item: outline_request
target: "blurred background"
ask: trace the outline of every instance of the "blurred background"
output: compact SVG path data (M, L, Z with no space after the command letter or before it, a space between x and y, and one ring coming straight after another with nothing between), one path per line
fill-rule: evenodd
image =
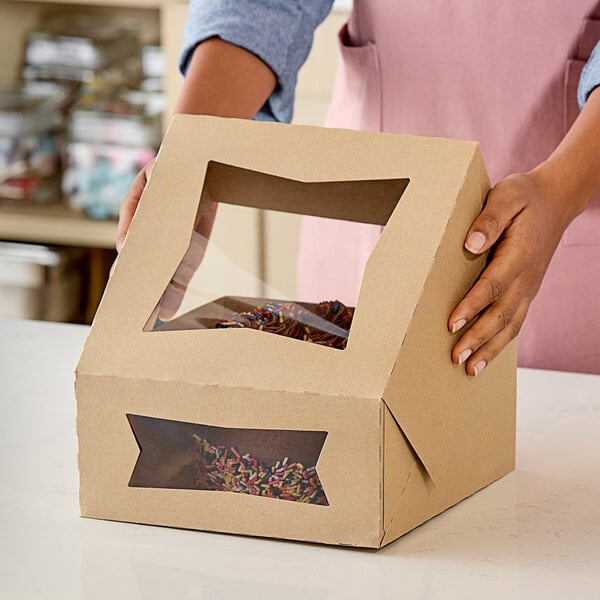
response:
M139 169L155 155L182 83L177 66L187 12L187 3L173 0L67 0L63 3L0 0L0 316L81 323L91 322L116 255L114 249L119 204ZM273 212L242 211L223 205L211 241L235 266L251 276L247 295L260 296L265 287L278 290L282 297L295 298L299 216ZM294 123L323 125L337 62L337 32L347 18L352 0L336 2L334 10L317 31L313 49L301 72L297 92ZM211 264L203 264L203 273L211 277Z

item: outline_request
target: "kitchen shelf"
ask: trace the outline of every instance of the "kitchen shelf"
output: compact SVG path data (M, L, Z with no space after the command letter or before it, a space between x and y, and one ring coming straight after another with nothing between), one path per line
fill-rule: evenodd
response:
M103 249L114 249L117 225L115 221L95 221L71 209L67 205L60 203L45 205L18 206L0 203L0 239L4 240L73 246Z

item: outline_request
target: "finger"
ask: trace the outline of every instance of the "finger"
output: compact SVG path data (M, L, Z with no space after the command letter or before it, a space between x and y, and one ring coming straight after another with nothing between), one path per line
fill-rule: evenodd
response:
M522 211L526 204L526 198L521 187L509 178L498 183L488 194L484 208L470 227L465 240L465 248L476 255L484 252L497 242L503 232L515 217Z
M158 309L158 318L162 321L169 321L175 316L183 300L187 288L179 286L177 283L171 280L168 285L159 302Z
M505 328L494 336L469 357L465 367L467 375L474 376L479 375L518 334L527 314L528 308L528 304L524 303L519 309L509 327Z
M120 252L131 222L135 213L147 181L145 169L138 173L132 184L130 189L122 203L119 212L119 219L117 229L116 250Z
M449 317L448 328L452 333L456 333L483 310L498 300L523 269L519 261L515 261L513 253L496 252L494 258L486 268L473 286L456 307Z
M528 303L520 285L516 283L502 296L501 300L488 307L480 317L463 335L457 342L452 351L452 360L457 364L461 364L474 355L492 339L504 330L508 330L512 335L511 339L517 335L523 322L521 318L527 310Z
M207 237L194 230L189 248L176 271L159 302L159 307L158 316L160 320L165 321L172 319L176 314L182 302L189 283L197 270L203 259L206 251L208 241Z

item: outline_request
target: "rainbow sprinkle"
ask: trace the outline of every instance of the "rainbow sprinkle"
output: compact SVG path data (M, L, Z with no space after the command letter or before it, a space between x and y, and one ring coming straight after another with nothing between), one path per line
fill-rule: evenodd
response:
M329 505L314 466L305 467L301 462L290 462L287 457L273 465L269 466L246 453L242 455L235 447L228 447L221 445L213 445L204 438L194 434L194 447L199 452L206 467L206 481L198 481L198 485L207 484L210 490L227 491L320 505Z

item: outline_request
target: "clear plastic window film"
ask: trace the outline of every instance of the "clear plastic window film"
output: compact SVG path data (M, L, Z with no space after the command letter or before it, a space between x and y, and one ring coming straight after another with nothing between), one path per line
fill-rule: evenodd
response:
M144 330L158 331L215 329L224 330L245 328L342 350L347 346L357 297L367 258L390 215L408 184L408 179L349 181L301 182L211 161L208 167L193 231L188 249L148 321Z

